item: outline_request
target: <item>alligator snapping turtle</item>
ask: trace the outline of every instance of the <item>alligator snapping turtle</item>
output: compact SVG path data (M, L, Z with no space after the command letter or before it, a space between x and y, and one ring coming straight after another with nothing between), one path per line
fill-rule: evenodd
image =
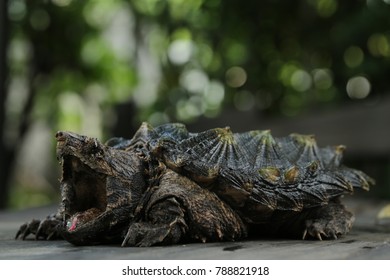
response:
M172 244L180 242L238 240L248 236L275 235L297 238L334 239L348 232L353 224L353 216L340 202L340 197L345 194L351 194L354 188L368 189L375 182L363 172L341 165L344 146L319 148L313 136L294 134L281 138L273 138L268 130L232 133L229 128L217 128L198 133L189 133L183 124L167 124L154 128L144 122L132 139L114 138L103 144L96 139L69 132L56 133L58 159L62 165L63 173L60 186L62 199L57 213L42 220L33 220L22 225L15 236L24 238L33 233L36 239L51 239L62 238L76 245L81 245L119 242L124 246L149 246L157 244Z

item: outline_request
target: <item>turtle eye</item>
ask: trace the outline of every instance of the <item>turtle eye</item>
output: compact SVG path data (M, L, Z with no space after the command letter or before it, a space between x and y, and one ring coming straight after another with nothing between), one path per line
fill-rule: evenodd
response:
M89 143L88 144L88 153L92 155L96 155L100 154L102 150L97 139L90 139Z

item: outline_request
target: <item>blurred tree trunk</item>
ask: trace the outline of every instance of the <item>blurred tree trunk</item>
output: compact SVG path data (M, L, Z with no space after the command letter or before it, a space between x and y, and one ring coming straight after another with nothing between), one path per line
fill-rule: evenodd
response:
M10 176L10 166L8 163L9 158L11 155L10 151L6 148L4 136L5 110L5 104L7 88L6 83L8 74L7 69L7 59L6 52L7 54L8 36L8 18L7 16L8 0L0 1L0 209L5 208L7 203L8 195L8 183Z

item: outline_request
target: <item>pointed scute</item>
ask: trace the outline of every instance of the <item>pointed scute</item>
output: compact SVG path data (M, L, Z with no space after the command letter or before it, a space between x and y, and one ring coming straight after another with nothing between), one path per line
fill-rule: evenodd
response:
M180 141L188 138L189 137L189 133L185 125L180 123L166 123L168 124L161 125L155 128L154 130L156 134L155 138L156 137L164 139L170 139L176 141Z
M312 161L314 162L310 162L305 168L305 176L307 176L309 178L315 178L313 177L317 176L320 166L320 163L317 161Z
M316 142L314 135L305 135L296 133L292 133L291 135L290 133L290 137L296 141L296 142L300 143L305 146L315 146L317 145Z
M344 150L345 152L346 147L342 145L337 145L339 146L334 146L332 147L330 146L323 148L320 149L321 154L321 158L324 166L328 168L336 168L340 166L342 161Z
M217 128L210 131L214 131L219 138L221 142L229 144L236 144L235 140L233 136L233 134L229 126L224 128Z
M199 183L212 183L219 175L221 168L229 168L233 170L248 169L248 163L241 148L237 143L232 132L229 128L216 128L195 134L183 133L181 127L180 130L174 130L168 134L169 140L165 136L160 139L153 140L158 144L153 145L153 150L156 156L163 160L169 167L188 176L192 179ZM176 135L173 137L170 135Z
M259 130L257 131L252 131L244 133L238 133L234 135L237 141L244 151L244 156L252 168L260 172L261 169L274 168L283 168L290 165L289 160L285 156L276 140L272 136L270 130Z
M255 131L251 131L242 133L235 133L234 136L238 144L248 151L248 154L256 154L259 144L261 143L274 141L271 135L270 130L253 130Z
M286 184L290 184L297 183L301 173L299 167L295 166L292 166L292 167L285 171L284 176L284 181Z
M146 153L148 143L152 137L154 133L154 131L153 127L149 124L145 122L144 121L134 135L132 139L117 138L113 138L111 139L106 143L105 144L114 148L119 149L131 151L142 152Z
M155 134L155 132L152 126L149 124L145 122L143 122L139 128L134 135L134 136L132 139L132 143L139 141L146 142Z
M342 166L336 170L335 169L335 173L342 177L354 188L361 188L368 191L370 187L371 186L375 184L375 180L368 176L364 173L358 170L353 169L345 166Z
M276 167L263 167L265 168L261 168L258 170L259 174L261 177L262 178L269 183L274 184L276 184L280 182L281 174L281 170Z
M199 133L185 140L181 141L178 148L183 152L189 154L194 162L198 162L206 167L209 166L210 168L221 167L236 169L237 170L248 166L242 148L237 143L233 134L229 128L216 128Z
M317 161L321 163L321 159L320 152L313 135L305 135L293 133L287 137L276 139L280 147L282 152L289 161L299 166L305 165L310 162Z

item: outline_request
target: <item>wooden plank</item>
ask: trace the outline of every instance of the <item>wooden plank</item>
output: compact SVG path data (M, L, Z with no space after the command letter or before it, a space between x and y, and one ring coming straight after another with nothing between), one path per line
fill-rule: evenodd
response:
M16 212L0 212L0 259L123 259L260 259L295 259L299 260L314 259L390 259L390 233L387 229L378 227L375 223L375 215L385 202L380 203L355 200L350 200L346 203L357 213L356 226L347 236L334 241L320 241L273 239L261 239L234 242L197 244L183 244L164 247L160 246L148 248L122 248L118 245L106 246L90 246L76 247L64 241L36 241L30 240L24 241L12 239L20 224L33 218L43 218L49 213L55 211L55 207L30 209Z

